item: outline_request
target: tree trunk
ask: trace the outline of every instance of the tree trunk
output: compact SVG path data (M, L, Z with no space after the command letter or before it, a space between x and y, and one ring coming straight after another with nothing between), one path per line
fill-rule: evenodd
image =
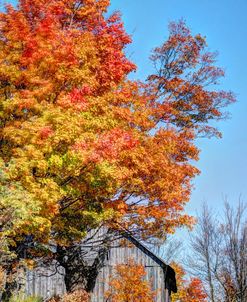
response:
M57 261L64 267L65 271L65 283L67 292L72 292L76 290L82 289L87 291L88 293L93 292L96 282L97 277L101 268L103 267L105 259L109 249L106 245L102 245L104 246L100 247L92 263L88 263L85 259L85 254L81 252L80 246L69 248L57 247Z
M5 271L5 275L2 294L0 292L0 301L7 302L12 296L16 297L17 295L21 293L22 290L24 285L23 282L25 279L25 275L24 268L22 267L16 268L12 265L10 265Z

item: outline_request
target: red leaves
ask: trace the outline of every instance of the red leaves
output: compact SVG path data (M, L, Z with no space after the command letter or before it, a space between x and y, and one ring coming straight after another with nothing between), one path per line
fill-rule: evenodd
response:
M74 145L73 149L77 151L86 151L91 150L88 156L88 161L99 162L105 159L106 160L113 161L121 157L122 152L129 150L129 151L134 148L138 145L138 140L134 138L133 134L131 132L125 131L119 128L115 128L103 134L99 135L98 139L92 142L81 142Z
M132 133L130 132L125 131L119 128L114 128L99 139L99 146L98 151L102 150L105 154L112 153L114 154L113 157L117 157L117 151L131 149L138 145L138 140L134 138ZM114 144L116 146L114 150L113 148Z
M207 295L204 289L202 281L198 278L191 278L190 284L188 288L188 295L191 297L189 301L196 302L200 302L207 301Z
M47 139L48 138L54 133L51 127L50 126L46 126L42 128L41 127L39 134L40 138L43 140Z
M129 35L127 35L124 29L123 24L120 20L119 14L113 14L110 18L106 20L101 22L97 28L96 34L98 42L100 46L100 55L102 67L98 71L98 78L100 82L103 87L108 87L110 83L119 83L124 76L130 72L136 69L136 66L126 58L123 52L124 47L132 41Z
M91 94L91 90L89 86L85 85L80 89L75 88L70 92L68 97L67 99L67 104L71 103L74 107L75 108L84 111L88 108L89 105L87 100L85 97ZM65 101L64 106L66 102L66 101Z

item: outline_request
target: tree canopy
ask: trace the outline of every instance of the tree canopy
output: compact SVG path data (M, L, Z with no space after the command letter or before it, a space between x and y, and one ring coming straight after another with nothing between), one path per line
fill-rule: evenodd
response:
M20 0L16 8L8 5L0 17L0 210L11 210L8 227L1 226L1 236L5 236L12 247L26 239L45 244L51 240L63 246L82 238L88 230L104 222L114 228L125 228L143 236L163 238L180 226L190 226L194 220L183 212L185 204L189 199L192 186L191 181L200 171L193 165L198 158L199 151L194 142L198 135L217 135L218 131L210 126L209 121L224 118L223 107L236 100L231 92L218 90L215 86L224 74L223 70L215 66L215 54L207 51L205 39L200 35L193 35L183 21L171 23L169 36L166 42L154 50L151 58L155 69L145 82L127 79L129 74L137 68L126 56L124 49L132 40L125 31L120 15L116 13L108 17L106 13L109 4L109 0Z

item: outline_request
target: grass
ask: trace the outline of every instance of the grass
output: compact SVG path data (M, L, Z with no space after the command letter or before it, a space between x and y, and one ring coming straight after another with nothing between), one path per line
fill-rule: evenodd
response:
M11 302L41 302L43 301L42 298L36 297L24 297L24 295L19 295L17 296L12 296L10 300L8 301Z

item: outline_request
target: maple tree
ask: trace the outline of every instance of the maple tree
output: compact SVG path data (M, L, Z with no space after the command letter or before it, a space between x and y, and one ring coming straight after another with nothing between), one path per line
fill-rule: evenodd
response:
M120 16L116 13L109 17L105 14L109 5L109 0L19 0L17 8L7 5L5 11L0 14L0 207L12 209L13 218L12 226L2 233L13 250L18 245L18 257L33 257L33 249L44 248L51 240L60 246L68 246L81 239L89 229L105 222L113 228L125 228L144 238L151 236L161 239L181 226L191 226L194 220L183 212L184 206L189 199L191 190L191 181L200 171L192 164L198 157L199 151L195 145L197 135L218 135L217 130L209 126L208 121L225 117L222 108L235 101L232 93L214 89L214 85L223 74L223 70L215 66L215 55L207 51L205 39L199 35L193 36L183 21L171 24L169 38L162 46L154 50L152 57L156 70L145 83L126 78L137 67L125 56L124 49L131 39L125 32Z
M208 297L203 287L203 285L202 281L198 278L194 278L186 279L186 275L184 269L179 265L173 262L172 266L174 269L176 273L176 279L178 288L178 292L176 293L172 293L171 300L173 302L206 302Z
M145 302L150 302L154 301L156 293L152 291L150 283L145 279L146 274L145 269L142 265L136 263L131 259L125 264L120 264L116 266L115 271L110 280L109 286L110 288L106 294L106 298L113 302L136 302L140 301Z

